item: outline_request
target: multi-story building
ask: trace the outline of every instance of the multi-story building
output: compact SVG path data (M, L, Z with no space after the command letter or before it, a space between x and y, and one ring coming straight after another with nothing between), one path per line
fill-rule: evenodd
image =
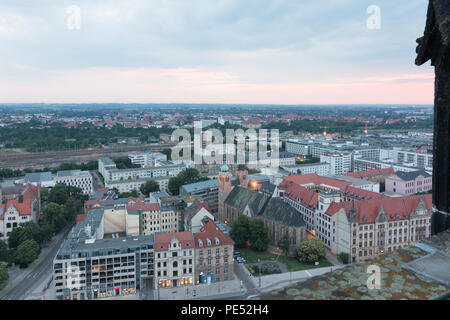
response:
M55 184L62 183L68 186L76 187L82 189L84 194L89 194L93 193L93 179L91 174L89 171L73 170L65 170L63 171L58 171L54 179Z
M291 166L284 166L281 168L295 175L298 174L308 174L315 173L322 176L326 176L331 174L331 163L321 162L320 163L316 163L306 164Z
M432 190L432 176L423 170L417 170L419 171L407 172L398 171L393 175L386 178L386 191L387 191L403 195L411 195L422 192L428 192Z
M23 191L18 195L16 199L3 200L0 204L0 240L6 241L9 237L12 230L23 225L25 223L31 221L38 222L40 211L40 187L28 184L23 187Z
M209 207L207 202L203 202L197 199L185 209L184 216L184 231L190 231L194 233L199 232L203 225L203 220L206 218L214 221L214 217L208 209Z
M234 276L233 263L233 253L234 241L228 236L223 233L212 220L206 217L202 221L203 225L199 232L194 233L195 259L195 278L197 283L203 283L213 281L219 281L232 280Z
M361 158L357 158L359 159L354 159L354 169L353 167L354 172L366 171L384 169L391 168L395 171L400 171L407 172L416 171L420 169L420 168L412 166L411 164L406 165L406 164L399 163L390 161L391 162L381 161L369 160ZM431 171L428 170L427 172L432 172L432 168Z
M152 167L157 166L159 161L167 161L167 155L157 152L152 153L148 152L142 152L138 153L130 153L128 156L132 163L141 165L141 167Z
M187 286L195 284L194 279L195 272L194 251L194 240L192 232L173 232L171 233L157 233L155 236L155 269L156 285L161 288L170 287Z
M362 201L356 201L340 203L334 201L324 213L329 222L327 226L331 241L329 246L332 252L336 254L343 252L348 253L352 262L364 261L378 255L391 252L397 249L411 245L431 235L431 225L432 205L431 194L421 196L412 196L397 198L387 198Z
M295 139L289 139L289 140L285 142L285 149L286 151L291 153L297 155L308 157L312 155L312 150L310 145L306 143L301 142Z
M191 195L196 196L202 201L208 203L208 208L210 212L214 214L218 212L218 182L217 178L212 180L209 180L195 183L181 186L180 189L180 195Z
M333 175L342 175L346 173L351 171L352 165L352 154L350 153L338 153L340 154L334 153L327 153L329 154L324 154L320 155L320 162L325 162L330 164L330 174Z
M56 294L59 299L74 300L93 299L112 296L132 294L137 290L147 287L153 288L154 254L154 235L119 238L103 238L103 212L98 210L89 212L84 219L73 228L59 250L53 262L53 277L55 284Z

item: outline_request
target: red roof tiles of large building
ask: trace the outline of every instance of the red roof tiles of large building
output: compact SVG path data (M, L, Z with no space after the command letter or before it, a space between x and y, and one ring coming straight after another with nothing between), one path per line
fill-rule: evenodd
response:
M202 247L212 247L226 245L234 245L234 241L228 236L223 233L217 226L213 220L209 219L203 222L204 224L198 233L194 233L195 244L194 245L196 249L200 248L200 243L202 243ZM216 243L216 239L219 241Z
M0 221L4 219L4 214L12 205L19 213L19 215L31 215L32 202L31 199L23 199L22 203L20 201L16 199L17 200L9 200L4 204L0 204L0 207L2 214L0 217Z
M394 174L394 170L391 166L390 168L377 169L364 171L356 172L350 172L345 174L346 176L363 179L368 177L381 175L388 174L392 175Z
M314 173L311 174L299 175L284 177L282 182L280 183L279 188L282 189L287 190L286 194L292 194L291 199L296 200L299 198L313 199L303 188L293 187L295 185L305 188L308 186L316 186L329 187L340 191L344 194L350 196L365 199L374 199L386 197L385 195L379 193L357 188L352 186L351 182L343 181L331 178L320 176ZM309 190L311 192L316 194L316 192ZM299 193L303 194L303 196L297 194Z
M170 243L170 241L174 238L178 239L181 245L182 249L186 249L193 248L193 234L190 232L174 232L170 233L159 233L155 235L155 251L167 251L169 247Z
M300 203L304 206L314 209L316 207L318 200L318 193L304 187L300 185L299 185L292 182L287 185L287 186L285 194L287 197L297 202L300 198Z
M325 185L333 187L342 190L347 186L352 184L349 182L343 181L331 178L320 176L315 173L299 175L288 176L283 178L283 182L286 181L290 181L300 185L307 185L311 184L316 185ZM280 184L280 188L281 186L283 184Z
M410 216L417 208L421 199L423 200L425 208L432 211L432 197L430 193L426 195L418 195L394 198L386 197L382 199L378 199L352 202L353 201L348 201L340 203L333 202L325 213L330 216L331 216L337 213L343 207L348 217L351 209L354 205L358 217L359 223L373 223L378 215L381 207L384 209L386 216L389 221L396 220L398 214L401 219L408 219ZM365 216L368 219L365 221Z

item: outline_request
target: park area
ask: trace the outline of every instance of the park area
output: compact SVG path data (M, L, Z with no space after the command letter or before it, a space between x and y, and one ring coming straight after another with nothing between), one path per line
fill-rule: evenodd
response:
M250 272L255 275L259 275L259 268L261 265L261 274L269 274L289 272L299 271L303 270L333 266L333 264L324 258L320 260L318 266L314 263L300 262L297 258L274 254L270 252L259 252L249 249L240 249L240 255L246 260L246 264ZM257 262L259 258L261 262Z

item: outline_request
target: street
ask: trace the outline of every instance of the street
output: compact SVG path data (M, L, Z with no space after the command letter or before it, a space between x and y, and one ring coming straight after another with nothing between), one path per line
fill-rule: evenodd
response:
M57 252L67 235L71 228L65 231L63 236L56 241L49 244L50 251L48 251L43 259L33 270L2 298L2 300L20 300L25 298L26 294L38 284L45 276L49 271L53 270L53 260Z

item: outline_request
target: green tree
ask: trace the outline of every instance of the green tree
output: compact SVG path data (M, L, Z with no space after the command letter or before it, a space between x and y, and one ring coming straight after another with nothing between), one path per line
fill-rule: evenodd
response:
M248 217L244 215L240 215L237 220L233 222L230 232L231 237L235 243L236 247L240 248L244 248L247 246L247 242L249 239L249 221Z
M263 252L261 251L266 251L268 246L269 241L268 234L268 229L265 225L264 227L264 222L260 219L254 219L249 221L249 239L251 243L251 247L253 250Z
M124 192L119 194L118 197L118 198L122 198L137 197L139 196L137 190L133 190L130 192Z
M348 264L349 262L349 254L344 252L341 252L339 255L340 260L345 264Z
M0 289L1 291L6 284L9 278L8 270L7 268L7 264L3 262L0 262Z
M154 180L148 180L143 184L141 185L140 190L144 195L148 196L150 192L155 192L160 191L160 188L158 183Z
M199 171L197 169L193 168L189 168L181 172L175 177L169 179L168 189L172 195L178 195L179 193L179 189L181 186L193 183L209 180L208 178L204 177L201 176Z
M313 238L299 245L296 250L297 258L302 262L308 262L310 263L317 262L324 258L326 254L326 249L323 243L320 239Z
M40 248L37 242L33 240L26 240L18 246L17 250L16 250L14 262L20 266L21 268L25 268L31 263L38 257L40 252Z
M52 189L49 194L48 201L51 202L62 205L66 202L69 196L68 190L66 186L61 183L57 183Z
M4 241L0 240L0 261L6 262L10 261L8 259L9 257L8 246Z
M16 249L20 244L26 240L35 240L38 244L42 244L46 238L42 233L41 228L32 221L29 221L22 226L13 229L8 239L8 244L10 249Z
M286 232L281 236L280 241L280 247L285 255L287 256L289 253L290 248L292 239L287 229Z
M45 206L42 211L43 213L40 218L40 226L47 225L51 226L51 230L56 233L60 231L66 224L67 221L65 217L66 216L65 211L65 207L56 203L52 202Z

